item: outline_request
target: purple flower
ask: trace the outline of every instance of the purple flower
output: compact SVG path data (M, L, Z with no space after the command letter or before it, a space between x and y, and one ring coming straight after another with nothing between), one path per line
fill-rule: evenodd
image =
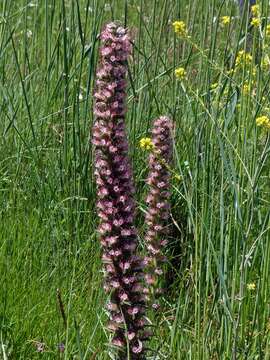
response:
M59 345L58 343L58 348L59 352L63 353L65 350L65 344L64 343L60 343Z
M143 347L141 336L145 323L144 319L145 297L143 293L137 291L142 289L143 268L142 259L136 255L137 249L137 232L134 225L135 205L133 197L134 189L131 166L128 156L128 145L125 127L125 112L127 60L132 48L127 30L111 22L106 26L101 35L100 66L97 72L94 115L95 119L93 130L93 143L95 147L95 173L97 188L97 210L100 221L98 230L103 251L102 259L104 264L105 274L104 290L111 296L107 306L110 315L110 320L108 328L113 333L112 344L119 349L119 359L127 359L127 349L130 349L129 359L134 360L142 359Z
M153 289L152 294L157 296L161 291L158 287L158 277L163 274L162 264L166 260L163 254L163 249L167 242L166 237L168 233L168 221L170 206L169 200L170 194L169 188L170 186L170 172L169 170L172 158L172 122L167 116L163 116L154 121L152 132L152 141L154 147L149 156L149 170L148 181L149 189L146 201L148 206L145 218L147 226L147 230L145 236L146 245L148 252L146 260L148 272L145 276L146 283ZM154 304L153 308L158 309L158 304Z

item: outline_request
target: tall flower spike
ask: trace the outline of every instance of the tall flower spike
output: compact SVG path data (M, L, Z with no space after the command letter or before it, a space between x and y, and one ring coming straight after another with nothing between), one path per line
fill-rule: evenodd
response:
M146 200L148 206L146 216L147 231L145 238L148 252L148 256L146 259L148 271L145 277L146 282L152 291L151 300L155 299L162 291L158 286L158 277L163 273L162 264L166 259L162 250L167 245L168 225L168 221L170 206L169 200L170 194L169 188L170 186L170 166L172 159L172 121L167 116L163 116L154 121L152 132L152 142L154 147L149 156L149 174L148 179L149 191ZM156 309L160 306L155 303L151 306Z
M95 97L95 121L93 129L93 143L95 147L95 174L97 186L97 209L100 220L99 231L103 252L102 258L105 272L105 291L111 296L107 306L110 316L108 328L113 334L112 343L118 350L118 359L125 359L136 360L143 359L144 353L143 341L145 337L143 331L145 324L144 316L145 304L142 285L143 273L143 263L141 258L136 255L137 243L137 234L134 224L135 203L133 198L134 188L130 163L128 156L128 145L124 121L125 111L127 60L131 50L131 43L126 29L114 23L109 23L101 34L100 65L97 74Z

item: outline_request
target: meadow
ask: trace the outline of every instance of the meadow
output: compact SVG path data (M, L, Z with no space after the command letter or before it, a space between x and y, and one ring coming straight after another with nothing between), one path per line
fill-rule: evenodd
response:
M172 227L166 251L168 262L164 281L163 310L156 320L155 335L149 344L149 359L192 360L265 360L270 359L270 205L269 201L270 141L269 137L270 119L270 37L269 2L262 0L252 18L259 20L252 23L246 7L241 15L237 2L227 0L146 0L2 0L0 4L0 306L0 358L4 360L49 359L110 360L106 318L100 243L97 235L96 188L93 173L91 130L93 122L93 94L98 61L99 33L106 23L117 20L130 29L133 45L133 53L129 60L127 114L126 121L136 188L137 222L140 238L140 249L144 251L143 234L148 153L139 147L140 138L149 136L152 120L165 113L174 120L174 151L171 205L170 220ZM174 33L173 21L185 21L188 37Z

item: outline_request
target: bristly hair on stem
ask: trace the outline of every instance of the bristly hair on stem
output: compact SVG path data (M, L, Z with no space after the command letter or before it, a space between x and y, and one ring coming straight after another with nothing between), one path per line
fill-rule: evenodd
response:
M145 315L145 290L143 286L143 271L144 263L137 253L137 233L134 223L135 210L133 177L128 152L128 143L125 128L127 59L131 52L131 45L128 30L115 23L111 23L106 25L101 34L100 65L97 73L94 110L95 120L93 131L93 144L95 148L95 173L97 188L97 210L100 221L99 229L100 241L103 248L103 259L105 274L105 283L104 288L110 299L107 305L110 319L107 329L112 332L112 344L117 350L117 359L141 360L145 358L144 341L150 336L144 329L146 325Z

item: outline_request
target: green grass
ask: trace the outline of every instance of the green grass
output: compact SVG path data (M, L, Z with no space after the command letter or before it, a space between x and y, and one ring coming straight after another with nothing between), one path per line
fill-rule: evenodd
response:
M247 36L248 23L246 15L240 18L237 6L233 1L199 0L190 1L156 0L141 1L65 0L2 0L0 4L0 220L0 359L56 359L109 360L103 305L106 300L102 288L102 271L99 242L96 235L95 190L92 171L91 127L93 121L92 106L99 33L103 24L112 20L119 20L130 28L134 41L134 52L130 61L127 123L137 188L138 222L143 246L143 217L146 170L146 155L137 148L138 140L148 134L152 119L162 114L169 114L175 122L175 170L182 175L182 181L172 180L172 218L173 226L168 253L170 259L163 313L159 315L156 335L150 345L154 359L214 359L270 359L270 271L269 134L254 123L257 116L270 114L269 69L264 70L259 64L269 50L264 48L263 34L255 29ZM226 75L241 48L247 47L254 55L252 66L258 70L253 80L249 64L232 75ZM176 18L187 22L191 38L187 40L175 38L171 24ZM187 80L180 82L175 79L174 68L180 66L187 68ZM57 297L57 288L61 291L68 322L65 328ZM223 15L234 16L230 26L222 27L218 19ZM46 353L37 353L35 342L46 343ZM268 1L262 3L262 17L269 13ZM66 345L66 353L59 353L56 345L62 342ZM245 83L250 85L251 93L244 95L241 87ZM256 289L250 291L246 285L253 283ZM219 83L216 89L211 88L212 83Z

